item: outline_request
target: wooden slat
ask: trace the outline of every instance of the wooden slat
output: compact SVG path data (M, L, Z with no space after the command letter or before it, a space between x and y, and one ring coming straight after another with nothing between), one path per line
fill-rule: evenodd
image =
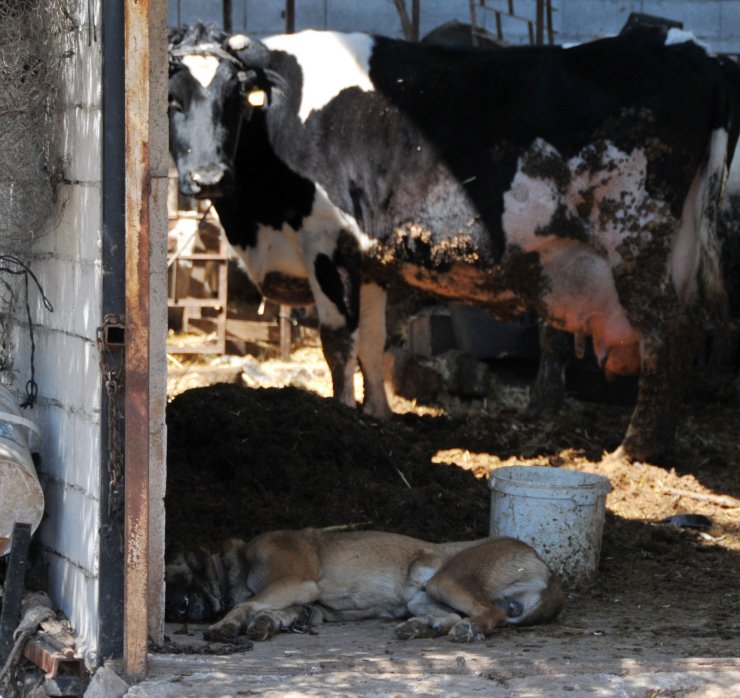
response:
M30 545L31 531L31 525L26 523L15 523L11 540L11 545L5 578L2 608L0 612L0 668L4 665L14 645L13 635L20 622L21 616L21 602L23 597L25 573L28 565L28 553Z

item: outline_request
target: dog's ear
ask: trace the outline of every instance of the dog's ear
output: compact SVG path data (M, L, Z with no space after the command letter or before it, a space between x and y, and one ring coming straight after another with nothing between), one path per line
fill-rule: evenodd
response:
M187 559L186 553L182 546L175 544L167 547L165 554L165 580L167 585L178 586L184 589L188 589L191 585L193 580L194 572Z
M182 40L187 32L188 29L185 25L180 27L170 27L168 30L168 44L172 47L179 44Z
M227 609L236 604L247 600L252 594L248 586L249 567L247 559L246 550L248 545L244 540L233 538L225 542L222 550L221 557L224 572L225 604Z

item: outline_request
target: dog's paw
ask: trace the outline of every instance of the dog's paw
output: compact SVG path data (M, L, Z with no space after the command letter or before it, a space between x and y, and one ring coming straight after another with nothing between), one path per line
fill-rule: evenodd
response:
M462 620L454 625L448 634L449 639L454 642L466 643L483 640L485 637L474 623L467 620Z
M248 625L246 631L246 635L251 639L257 641L264 641L271 638L280 631L281 627L280 620L268 612L257 614L254 618Z
M209 627L204 633L204 638L209 641L222 642L235 642L239 634L240 628L239 622L227 619L224 619Z
M418 616L410 619L396 626L395 630L395 634L398 639L405 640L420 638L432 638L437 636L439 632L435 626L432 618L428 616Z

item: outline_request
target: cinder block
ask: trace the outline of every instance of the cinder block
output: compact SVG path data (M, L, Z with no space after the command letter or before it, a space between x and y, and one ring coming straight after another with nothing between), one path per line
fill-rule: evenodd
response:
M99 521L99 501L92 498L78 489L58 481L44 482L45 504L45 517L35 535L50 549L61 553L78 567L91 572L96 571Z
M85 12L85 18L70 37L72 56L64 60L62 68L63 74L63 104L67 107L77 104L88 108L95 107L100 108L102 92L102 59L101 26L100 20L96 21L94 28L88 26ZM93 30L98 40L93 40Z
M88 665L97 665L95 654L99 629L97 625L99 599L97 592L97 579L91 575L91 571L81 569L60 555L49 552L47 556L49 563L49 596L71 622L77 636L86 639L85 654ZM97 564L93 572L97 575Z
M69 159L69 163L65 169L65 176L71 180L81 182L99 182L101 178L100 146L102 114L98 108L78 106L65 107L64 120L64 130L65 136L64 151Z

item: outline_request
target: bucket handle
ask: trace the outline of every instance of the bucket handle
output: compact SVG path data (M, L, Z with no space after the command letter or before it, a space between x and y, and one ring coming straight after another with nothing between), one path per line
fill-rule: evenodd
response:
M10 423L26 427L35 433L40 439L41 435L41 432L37 425L32 421L11 413L4 412L0 412L0 421L4 421Z

